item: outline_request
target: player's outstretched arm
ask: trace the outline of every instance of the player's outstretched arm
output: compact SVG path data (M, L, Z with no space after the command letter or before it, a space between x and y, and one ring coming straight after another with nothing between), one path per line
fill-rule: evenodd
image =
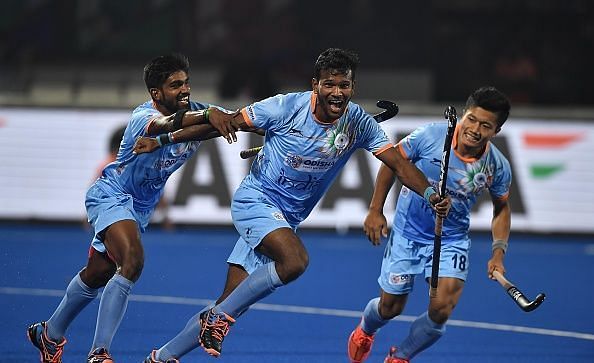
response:
M147 133L149 136L153 136L178 130L189 126L209 123L208 118L211 109L204 109L202 110L193 111L185 110L181 110L171 115L152 118L151 121L147 127Z
M431 205L438 215L442 218L446 218L451 204L451 199L448 197L442 199L428 181L424 174L413 164L402 156L396 148L390 148L375 156L392 170L403 184L425 198Z
M162 146L172 143L176 143L192 141L202 141L222 136L221 132L210 123L205 124L193 125L175 131L162 134L155 137L140 137L136 140L133 151L136 154L151 152ZM252 132L262 134L262 130L251 127L244 121L243 117L240 113L230 114L217 109L209 115L216 115L212 118L209 116L209 120L216 123L221 123L231 119L230 123L239 130L247 132ZM228 142L236 141L237 138L227 137Z
M237 140L235 132L240 128L234 115L236 114L225 112L215 107L211 107L207 109L194 111L181 110L171 115L153 118L147 127L147 134L151 136L174 132L188 127L204 125L210 125L231 143Z

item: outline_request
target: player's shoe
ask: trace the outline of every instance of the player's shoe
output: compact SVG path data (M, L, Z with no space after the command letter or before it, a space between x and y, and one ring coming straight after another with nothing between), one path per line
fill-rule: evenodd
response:
M27 335L32 344L40 351L40 361L43 363L61 363L64 346L67 341L64 337L60 342L54 342L47 336L46 327L46 322L37 322L28 327L27 331Z
M145 363L180 363L180 361L174 358L167 359L166 361L159 360L156 358L156 354L157 350L153 350L149 356L142 362Z
M365 361L370 354L374 339L374 335L369 335L363 331L359 324L351 334L348 341L348 355L351 363L360 363Z
M384 363L410 363L409 359L399 358L395 356L397 350L396 347L391 347L389 352L384 361Z
M206 352L212 356L216 357L220 356L222 349L222 343L230 328L234 323L235 321L232 317L225 313L215 313L213 309L200 313L200 319L201 329L199 338L202 346Z
M87 359L87 363L114 363L114 361L107 351L104 347L99 347L92 351L89 355Z

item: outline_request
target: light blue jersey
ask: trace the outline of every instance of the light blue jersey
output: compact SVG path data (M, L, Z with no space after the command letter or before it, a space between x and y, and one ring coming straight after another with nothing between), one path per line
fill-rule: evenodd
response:
M152 214L164 191L165 184L169 177L189 159L198 149L200 142L196 141L165 145L151 153L133 154L133 147L136 139L141 136L146 136L147 127L153 118L162 116L151 100L139 106L134 110L125 130L116 160L105 167L100 176L88 190L85 203L89 220L95 231L95 237L93 241L93 247L101 252L105 251L102 241L101 233L110 225L120 220L131 219L136 221L141 232L145 230ZM206 109L209 105L194 102L190 102L190 110L197 110Z
M451 209L443 224L442 235L442 243L446 244L468 239L471 209L479 195L487 189L493 198L507 199L512 179L510 164L503 155L492 143L488 143L486 150L478 159L463 158L456 153L455 149L459 126L455 132L449 162L448 177L446 187L447 193L452 199ZM403 139L399 144L405 157L413 162L426 176L429 181L437 191L440 171L440 163L447 127L446 122L432 124L419 128ZM423 244L433 244L435 219L434 212L424 198L411 191L404 186L400 193L393 222L393 229L406 238Z
M324 194L354 151L359 148L363 148L377 155L393 146L375 120L356 104L350 102L344 115L332 124L321 124L314 116L316 97L312 91L275 96L253 104L241 110L246 121L253 126L267 130L264 147L253 163L250 171L235 193L231 207L233 223L241 236L227 262L243 266L248 273L271 261L268 257L254 250L267 234L279 228L296 228L309 214Z
M458 127L454 134L447 178L446 190L451 199L451 209L442 226L442 243L438 277L449 277L466 281L470 265L469 250L472 244L469 235L470 212L479 195L487 189L494 198L507 199L512 178L509 162L493 144L488 143L485 152L478 158L472 159L460 157L455 150L458 131ZM399 195L391 231L383 258L381 270L378 282L383 291L396 295L411 293L414 286L415 276L422 274L427 278L431 277L435 220L434 211L424 199L404 186ZM401 153L418 167L437 191L440 171L440 164L447 127L447 123L436 123L419 128L400 141Z
M375 154L379 153L392 146L383 130L372 117L365 112L359 105L350 102L344 115L332 124L320 123L313 114L316 102L316 95L310 91L275 96L253 104L241 110L246 120L253 126L266 130L264 147L252 165L250 173L242 182L242 186L262 191L280 208L289 222L298 224L306 218L324 194L354 151L359 148L363 148Z

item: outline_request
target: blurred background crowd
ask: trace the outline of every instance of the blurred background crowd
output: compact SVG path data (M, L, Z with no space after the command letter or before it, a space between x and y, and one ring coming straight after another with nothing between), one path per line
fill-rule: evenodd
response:
M128 107L147 97L142 78L142 66L152 57L176 50L189 56L192 68L193 98L206 101L259 99L284 91L310 88L313 62L320 51L330 46L349 48L359 53L361 60L356 96L357 100L387 98L416 103L462 102L471 90L484 84L492 84L507 92L515 106L566 106L588 108L593 107L594 61L594 2L587 0L512 0L486 1L460 0L437 1L351 0L334 1L306 0L198 0L181 1L161 0L132 1L110 0L3 0L3 10L0 15L0 104L7 105Z

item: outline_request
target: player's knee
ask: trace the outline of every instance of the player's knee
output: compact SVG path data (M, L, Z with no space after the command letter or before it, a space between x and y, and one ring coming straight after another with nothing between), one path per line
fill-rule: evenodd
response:
M428 313L430 319L434 322L438 324L445 324L449 318L453 310L454 306L450 304L444 304L434 307L430 307Z
M143 254L132 254L123 260L122 264L120 268L119 273L124 277L134 282L138 280L143 270L144 263L144 259Z
M392 319L397 316L398 316L403 312L404 306L405 305L386 302L380 302L378 309L379 315L380 315L382 319L387 320Z
M294 258L288 259L283 263L281 264L281 268L277 270L279 277L284 284L286 284L297 279L299 277L305 272L308 266L309 262L309 258L307 254L303 253L304 254L299 254Z
M100 268L94 267L93 269L87 268L83 269L80 273L80 277L84 284L94 289L104 287L111 278L112 278L116 271L115 266L103 266Z

